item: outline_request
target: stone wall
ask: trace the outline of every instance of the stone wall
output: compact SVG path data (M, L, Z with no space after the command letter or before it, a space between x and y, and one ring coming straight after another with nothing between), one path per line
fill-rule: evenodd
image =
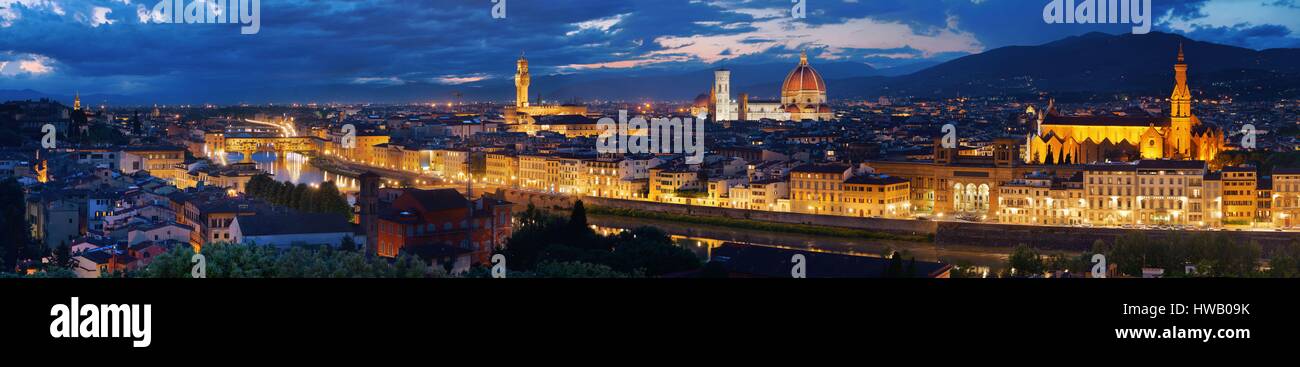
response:
M708 216L785 223L819 225L913 235L935 234L936 244L947 246L1013 247L1022 243L1040 249L1070 251L1090 251L1095 240L1110 242L1129 233L1144 232L1151 241L1170 241L1178 236L1196 232L1102 228L1057 227L963 222L946 222L863 218L746 210L589 197L582 199L586 205L621 208L695 216ZM570 209L575 198L564 195L535 193L515 190L499 190L496 197L524 205L531 203L542 208ZM1221 231L1216 233L1232 237L1234 242L1243 243L1255 241L1261 244L1266 253L1300 238L1300 234L1292 232Z
M794 224L805 224L866 230L906 235L926 235L935 233L937 222L819 215L780 212L760 211L661 203L592 197L581 198L586 206L633 209L682 215L719 217ZM571 208L574 198L561 195L534 193L515 190L499 190L497 196L505 200L526 205L530 203L540 208Z

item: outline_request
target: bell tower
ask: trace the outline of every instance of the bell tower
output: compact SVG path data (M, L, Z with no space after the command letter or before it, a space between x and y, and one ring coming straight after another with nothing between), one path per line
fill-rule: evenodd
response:
M517 72L515 76L516 92L516 107L529 107L529 97L530 75L528 62L521 53L521 58L517 61Z
M1181 157L1191 157L1191 134L1194 118L1191 112L1191 93L1187 81L1187 74L1188 66L1185 61L1183 47L1180 43L1176 64L1174 68L1176 85L1170 99L1171 106L1170 115L1170 131L1166 138L1168 142L1166 149L1170 156Z

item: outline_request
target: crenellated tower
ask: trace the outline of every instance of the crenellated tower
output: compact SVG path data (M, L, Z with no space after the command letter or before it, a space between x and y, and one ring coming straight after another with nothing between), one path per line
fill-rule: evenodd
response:
M517 62L517 72L515 76L516 92L516 107L529 107L529 87L531 82L528 62L521 53L521 57Z

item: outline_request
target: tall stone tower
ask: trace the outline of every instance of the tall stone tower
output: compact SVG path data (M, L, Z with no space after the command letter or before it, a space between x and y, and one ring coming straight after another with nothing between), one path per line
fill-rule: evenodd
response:
M1191 147L1191 130L1193 126L1194 118L1191 112L1191 93L1187 81L1187 75L1188 65L1186 64L1182 45L1180 43L1175 70L1176 85L1170 98L1171 108L1170 116L1171 128L1167 145L1170 155L1177 157L1188 157L1192 154Z
M730 71L726 69L720 69L715 71L714 99L716 108L714 120L719 122L724 121L731 121L736 119L736 107L730 97Z
M379 184L381 177L373 172L368 171L359 176L360 188L357 203L360 207L359 223L366 235L366 241L365 246L367 257L373 257L377 255L378 241L378 196Z
M74 111L80 111L81 109L81 104L79 94L79 92L77 92L75 97L74 100Z
M517 72L515 76L516 92L516 107L529 107L529 97L530 76L528 62L521 53L521 57L517 63Z

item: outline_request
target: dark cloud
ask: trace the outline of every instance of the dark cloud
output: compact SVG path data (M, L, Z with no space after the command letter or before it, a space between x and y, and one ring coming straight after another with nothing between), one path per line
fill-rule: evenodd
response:
M513 72L513 60L526 51L536 74L612 72L600 69L580 70L569 67L664 57L663 39L707 39L744 33L751 36L718 53L734 64L787 62L798 49L809 48L816 57L869 63L882 67L946 59L963 55L963 49L934 39L970 36L980 50L1010 45L1037 44L1092 31L1127 33L1128 26L1046 25L1041 20L1042 0L810 0L810 16L785 27L828 27L869 18L874 24L902 24L920 41L837 48L815 39L799 44L782 43L786 33L761 34L768 16L788 17L789 0L641 0L619 1L563 0L508 0L507 20L491 19L489 0L263 0L261 33L249 36L240 35L237 26L140 24L136 10L142 5L152 7L155 0L45 0L60 6L62 15L47 7L18 5L0 11L0 23L7 12L16 15L9 27L0 28L0 55L42 55L54 71L43 75L0 75L0 89L31 89L66 94L72 90L129 95L188 102L282 101L324 90L338 95L349 89L456 84L505 83ZM1281 25L1247 24L1232 27L1200 28L1188 32L1188 36L1247 47L1294 45L1294 34ZM1156 14L1169 14L1171 19L1201 19L1206 0L1156 0ZM712 66L694 54L671 62L648 63L644 68L614 70L621 73L648 73L693 70ZM96 7L108 8L110 24L92 25ZM580 29L576 24L617 18L619 22ZM780 43L759 53L744 52L747 46ZM1293 7L1295 1L1259 0Z

